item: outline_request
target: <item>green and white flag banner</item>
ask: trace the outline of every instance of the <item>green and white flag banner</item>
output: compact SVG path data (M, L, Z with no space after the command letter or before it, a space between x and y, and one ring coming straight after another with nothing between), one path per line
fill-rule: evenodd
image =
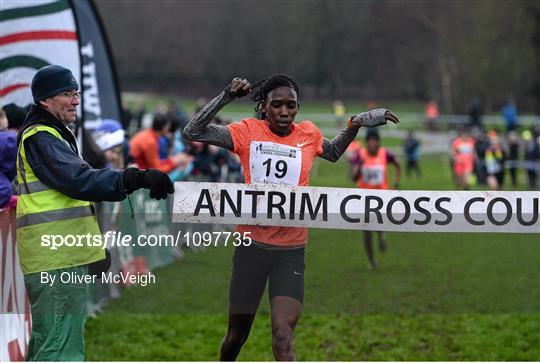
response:
M306 187L271 184L241 184L176 182L172 222L181 223L240 224L251 225L340 229L390 231L425 232L540 233L539 209L540 191L505 192L501 191L418 191L375 190L351 188Z
M76 22L68 0L53 1L11 0L2 0L2 6L0 12L0 22L2 30L0 38L0 78L1 82L0 95L3 104L13 103L24 107L33 102L30 90L30 85L33 75L39 68L51 64L59 64L71 70L79 83L81 78L79 48Z
M30 87L32 78L36 71L42 67L51 64L61 65L71 70L79 85L82 92L81 107L77 111L81 126L91 129L96 127L104 119L120 120L121 112L119 93L114 66L106 36L94 4L92 0L2 0L0 10L0 106L12 103L25 107L33 103Z

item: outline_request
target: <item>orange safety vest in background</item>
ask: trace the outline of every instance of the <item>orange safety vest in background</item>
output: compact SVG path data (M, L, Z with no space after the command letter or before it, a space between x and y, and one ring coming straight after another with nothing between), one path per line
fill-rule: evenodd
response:
M472 172L474 167L475 155L475 141L471 138L465 139L461 137L457 137L452 143L451 147L454 159L454 171L459 174L466 172Z
M388 177L387 173L388 169L387 154L385 148L379 147L376 155L370 155L365 147L360 148L360 157L362 161L361 174L358 180L357 184L359 188L370 189L388 189Z
M435 102L429 102L426 106L425 110L425 114L427 118L433 119L437 119L439 117L439 113L438 108Z

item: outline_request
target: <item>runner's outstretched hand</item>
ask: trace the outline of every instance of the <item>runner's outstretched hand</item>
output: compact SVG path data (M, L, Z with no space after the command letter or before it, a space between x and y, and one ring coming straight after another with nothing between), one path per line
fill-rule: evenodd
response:
M399 120L395 114L389 110L380 108L379 109L375 109L352 116L349 121L349 126L366 127L374 127L386 124L388 120L396 124L399 123Z

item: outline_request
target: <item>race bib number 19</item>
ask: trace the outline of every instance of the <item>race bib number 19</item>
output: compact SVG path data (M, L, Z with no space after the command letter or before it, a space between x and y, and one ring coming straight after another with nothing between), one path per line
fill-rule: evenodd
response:
M298 185L301 171L302 155L302 148L286 145L270 142L252 141L250 144L250 170L252 183L266 183L277 184Z

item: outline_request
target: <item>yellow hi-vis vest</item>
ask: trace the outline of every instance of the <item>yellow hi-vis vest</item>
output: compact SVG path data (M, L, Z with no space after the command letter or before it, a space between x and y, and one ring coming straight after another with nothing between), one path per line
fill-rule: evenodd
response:
M22 134L17 157L17 176L19 187L19 193L16 218L17 230L17 243L21 268L24 274L28 274L62 268L72 267L91 263L105 258L104 250L96 242L97 238L101 241L101 233L95 215L93 206L90 202L73 199L62 193L45 185L35 175L26 158L24 144L25 140L38 132L48 132L67 143L61 136L58 131L51 127L38 124L27 128ZM52 248L54 241L58 246L61 241L65 242L56 249Z

